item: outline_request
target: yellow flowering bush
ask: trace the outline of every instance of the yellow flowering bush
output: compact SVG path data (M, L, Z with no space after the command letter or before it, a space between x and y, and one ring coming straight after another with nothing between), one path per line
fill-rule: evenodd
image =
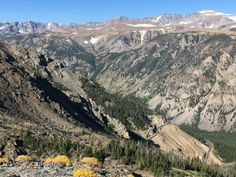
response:
M49 157L44 160L44 164L50 164L54 163L54 158L53 157Z
M3 163L9 163L9 159L6 157L0 157L0 164Z
M31 157L27 155L20 155L16 157L16 161L19 162L26 162L32 159L31 158Z
M45 159L44 162L46 164L64 164L68 166L72 163L71 162L69 158L67 156L63 155L59 155L54 158L50 157Z
M101 162L97 159L93 157L85 157L80 161L83 163L96 166L101 166Z
M132 174L128 174L128 177L134 177L134 175Z
M74 170L73 175L73 177L99 177L97 175L93 170L85 168L81 168Z

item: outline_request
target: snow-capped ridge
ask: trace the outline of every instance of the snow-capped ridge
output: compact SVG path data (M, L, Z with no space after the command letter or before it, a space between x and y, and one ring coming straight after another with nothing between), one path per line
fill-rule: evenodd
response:
M156 25L152 24L126 24L127 26L136 27L156 27Z
M155 17L157 18L151 21L155 23L159 22L159 20L160 20L162 16L157 16L159 17Z
M80 24L73 23L64 25L52 22L46 23L36 22L32 21L20 22L14 22L0 23L0 35L23 34L35 34L47 32L60 32L69 33L72 35L81 35L81 31L88 36L96 36L105 34L108 31L123 31L132 29L137 28L142 28L142 30L156 29L157 30L163 29L164 31L173 30L180 27L187 29L195 29L193 28L201 29L205 29L209 28L222 30L222 28L225 30L231 30L233 25L236 25L236 14L225 13L214 10L202 10L185 16L178 14L165 14L156 16L141 18L131 19L125 16L121 16L104 22L92 22L78 25ZM98 41L92 38L90 42L88 39L89 43L95 43Z

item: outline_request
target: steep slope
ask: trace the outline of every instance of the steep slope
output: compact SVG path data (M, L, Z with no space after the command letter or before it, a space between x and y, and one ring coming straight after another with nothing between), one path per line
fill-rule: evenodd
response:
M131 94L148 99L148 103L150 107L169 119L173 119L178 124L186 123L193 124L201 128L209 131L225 129L226 130L234 130L236 120L234 115L235 105L234 83L235 41L233 37L227 35L203 33L179 33L162 34L149 31L143 39L147 40L144 45L139 45L140 36L136 33L131 32L118 35L110 36L97 44L96 49L99 54L97 58L97 64L100 71L96 71L94 76L97 81L105 87L115 92L121 91L125 94Z
M1 39L11 43L18 43L23 46L28 47L33 47L39 52L49 56L53 59L58 59L67 67L73 70L80 71L81 74L95 80L107 89L113 92L121 92L127 95L135 95L148 101L150 108L157 111L160 114L178 124L192 124L204 130L212 131L224 129L228 131L235 129L235 109L234 80L233 73L235 54L235 34L229 34L222 31L215 32L213 31L196 31L184 30L164 32L160 30L138 29L134 31L110 32L101 35L98 33L82 35L74 34L50 33L9 36Z
M86 100L81 101L81 103L76 103L72 101L62 92L46 80L39 77L34 76L38 68L46 62L46 59L42 56L27 50L19 49L12 46L8 46L6 47L1 44L1 96L0 104L3 112L5 112L16 119L20 124L23 123L22 127L24 128L24 124L33 124L36 128L39 124L44 129L41 133L49 131L50 133L50 129L59 131L69 131L79 125L82 126L90 127L95 130L102 130L104 128L98 118L94 116ZM87 108L87 113L85 108Z
M0 48L1 86L1 95L0 99L1 115L0 123L1 127L1 136L9 136L15 134L19 134L23 131L30 131L34 134L42 136L63 136L72 138L77 140L83 138L82 131L94 132L95 137L102 136L113 134L129 139L148 139L155 134L158 127L164 125L164 120L152 112L129 100L106 92L103 88L83 77L78 72L74 72L64 67L62 63L57 60L53 60L49 57L38 54L31 50L22 49L12 45L1 44ZM173 147L184 147L188 149L191 147L192 151L187 151L184 148L181 156L190 157L197 157L202 159L208 148L179 129L174 125L167 125L172 127L177 133L171 135L172 138L176 137L176 139L184 137L186 141L176 141L171 143ZM173 152L180 155L178 151L174 148L165 149L170 142L164 142L153 140L153 143L160 147L164 152ZM166 132L157 135L163 138L171 136ZM209 160L208 163L221 163L213 154L213 156L217 159L213 161Z
M175 126L171 124L164 126L160 129L158 134L152 138L153 142L158 143L162 149L168 152L173 152L177 154L189 154L191 155L193 159L195 155L202 158L201 160L206 161L211 164L222 164L222 162L219 158L215 156L213 151L211 151L210 147L208 147L200 143L190 136L182 131L176 126ZM172 135L178 134L178 136L174 136ZM207 155L208 151L210 153Z
M212 131L224 129L228 131L235 130L235 110L234 79L233 75L235 54L235 42L236 34L225 31L208 30L200 31L198 30L194 31L188 28L176 30L153 29L145 28L125 29L118 32L113 30L112 26L122 25L125 20L113 20L107 24L107 31L89 31L84 28L76 29L73 34L69 31L63 33L49 32L38 34L32 34L5 36L1 39L11 43L16 43L26 47L33 47L39 52L49 56L54 59L58 59L67 67L73 70L80 71L81 74L95 80L107 89L113 92L118 92L143 98L148 101L149 107L178 124L192 124L204 130ZM88 26L93 25L102 25L100 24L88 24ZM204 15L206 19L210 15Z
M35 134L43 134L58 133L75 135L85 130L92 131L95 133L116 134L122 137L130 138L130 136L126 126L122 124L121 120L110 116L91 99L87 95L86 91L82 89L83 84L82 80L90 82L80 75L80 74L67 69L57 60L46 57L31 50L22 49L12 45L1 44L1 94L0 103L2 118L2 125L7 133L18 130L23 129L32 129ZM143 112L141 119L147 117L146 119L149 119L147 113L149 112ZM11 127L12 122L15 122L14 127ZM133 129L137 129L136 125L133 125ZM129 100L126 105L132 104ZM134 110L139 108L134 106ZM130 122L131 124L133 122L133 118ZM129 131L132 132L131 128ZM149 124L144 126L149 126ZM15 127L20 127L16 129Z

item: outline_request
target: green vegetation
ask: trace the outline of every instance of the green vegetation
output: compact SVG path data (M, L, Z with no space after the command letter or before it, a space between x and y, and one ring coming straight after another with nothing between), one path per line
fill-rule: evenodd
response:
M94 58L95 58L93 54L88 52L82 47L77 43L73 41L71 41L71 45L70 43L69 45L67 41L59 40L52 38L52 40L48 41L48 45L46 48L47 53L48 51L48 55L50 55L51 51L54 51L54 55L58 58L61 59L75 57L93 66L94 66L95 62Z
M151 113L151 111L147 109L145 105L140 104L140 100L137 104L133 97L123 97L117 94L113 94L109 93L102 87L98 84L95 83L95 84L84 78L81 79L83 85L82 86L82 87L86 92L90 98L91 98L95 101L97 105L100 105L104 107L104 108L105 113L115 118L117 118L125 125L130 128L132 124L132 123L137 127L141 129L145 128L145 127L149 122L147 115ZM131 122L128 121L130 120Z
M205 41L205 43L209 43L214 42L214 41L227 43L231 41L232 40L231 37L225 34L214 34L216 35L211 35L209 39Z
M69 139L61 138L46 138L48 139L35 137L31 135L29 134L31 133L27 133L23 135L21 137L23 142L23 146L24 148L29 150L32 154L34 154L39 157L46 153L49 154L55 154L53 153L69 156L73 155L72 154L72 152L76 152L82 154L86 155L84 156L89 156L93 154L93 149L83 144L77 142L73 142Z
M183 130L192 136L196 138L201 141L201 142L206 143L206 140L208 140L214 144L214 148L221 158L222 157L225 162L231 162L236 161L236 143L235 139L236 135L236 132L231 132L233 133L221 131L219 132L209 132L200 130L196 127L186 126L187 125L182 125L181 128Z
M203 176L198 172L189 170L184 170L176 168L172 168L172 170L170 172L170 176L175 177L187 177L185 176L192 177L199 177Z
M169 175L178 177L183 176L188 176L192 175L204 177L217 177L226 176L230 177L236 175L236 172L234 168L225 170L218 167L208 166L207 164L203 163L198 159L183 159L172 154L163 154L155 147L145 142L138 142L129 140L115 139L108 144L107 150L113 158L118 160L123 163L135 166L139 169L152 171L157 177Z
M117 59L117 58L123 54L124 53L119 53L111 52L113 53L109 53L108 58L111 60Z
M93 157L103 162L106 157L110 157L116 160L121 163L132 166L138 169L151 171L158 177L166 176L166 175L179 177L180 176L193 175L201 177L231 177L236 175L236 171L234 168L226 167L222 168L214 166L209 166L197 159L183 159L172 154L164 154L157 148L153 145L147 142L141 141L137 141L120 139L116 138L111 140L106 146L90 146L83 144L80 142L73 142L69 139L57 138L48 138L43 137L41 138L32 136L28 133L22 136L23 146L31 152L31 154L34 154L40 157L41 156L56 154L61 154L70 157L80 156L81 155L85 157Z
M83 53L79 54L78 53L78 58L92 65L93 67L95 64L95 62L93 54L85 52L84 50Z
M139 104L139 105L144 107L148 107L147 102L148 100L144 98L136 97L135 95L131 94L127 95L126 98L130 100L131 101L132 101L137 104Z
M103 68L103 65L99 64L98 63L95 67L95 69L91 77L90 78L91 80L95 80L95 78L96 78L98 74L100 74Z

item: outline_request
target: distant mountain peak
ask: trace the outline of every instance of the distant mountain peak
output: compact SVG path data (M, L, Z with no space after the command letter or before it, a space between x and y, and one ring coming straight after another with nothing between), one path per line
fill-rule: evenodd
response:
M206 9L207 10L201 10L197 12L199 13L213 13L218 11L214 10Z
M228 14L214 10L201 10L203 11L199 11L196 13L204 15L215 16L228 15Z
M112 21L117 22L125 23L129 21L129 18L126 16L121 16L117 17L113 19L112 20Z

